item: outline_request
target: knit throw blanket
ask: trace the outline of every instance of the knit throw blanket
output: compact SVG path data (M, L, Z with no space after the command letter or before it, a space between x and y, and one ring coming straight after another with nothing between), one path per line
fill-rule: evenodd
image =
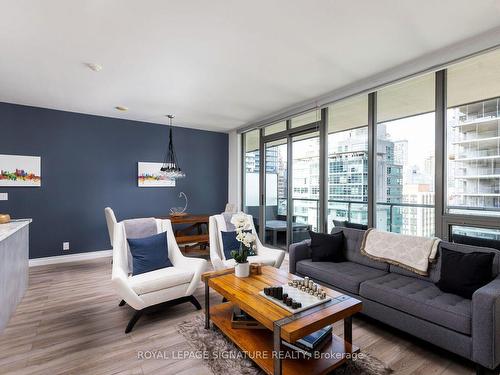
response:
M405 235L380 231L370 228L365 233L361 248L361 253L373 259L396 265L423 276L428 276L429 263L435 260L440 239L434 237L430 238Z

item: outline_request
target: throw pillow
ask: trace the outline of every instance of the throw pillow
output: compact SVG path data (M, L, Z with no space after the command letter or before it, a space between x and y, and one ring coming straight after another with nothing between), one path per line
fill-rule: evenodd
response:
M221 231L222 243L224 255L226 260L233 259L231 252L234 250L239 250L241 243L236 239L237 231ZM249 250L249 255L255 255L253 250ZM244 230L245 233L251 233L251 230Z
M159 269L173 266L168 257L168 245L166 232L156 234L148 237L132 239L127 239L133 259L133 275L137 275Z
M368 228L368 226L363 224L348 222L349 221L345 222L345 226L348 228L363 230L367 230Z
M447 293L452 293L470 299L475 291L488 283L492 280L492 266L494 257L494 253L485 253L481 252L463 253L441 248L441 274L440 279L436 284L440 290Z
M327 261L336 263L345 261L343 252L344 246L344 236L342 231L332 234L326 234L309 231L311 242L310 246L312 254L312 262L325 262Z

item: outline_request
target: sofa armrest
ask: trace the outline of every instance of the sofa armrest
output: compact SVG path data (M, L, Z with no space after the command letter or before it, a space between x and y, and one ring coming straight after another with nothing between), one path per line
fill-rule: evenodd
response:
M289 272L295 275L296 271L296 264L298 261L311 258L310 249L309 245L311 241L309 240L303 240L303 241L296 243L289 246Z
M496 368L500 362L500 276L478 290L473 294L472 301L472 336L473 350L472 357L474 362L490 369Z

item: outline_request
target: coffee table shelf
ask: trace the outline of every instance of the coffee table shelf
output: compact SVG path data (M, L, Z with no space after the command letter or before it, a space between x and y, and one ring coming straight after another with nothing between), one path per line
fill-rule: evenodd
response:
M235 329L231 327L231 318L233 310L233 303L227 302L210 307L210 319L221 331L243 351L247 352L255 363L268 374L273 374L273 332L267 329L257 330L239 328ZM301 356L300 358L286 358L282 360L282 373L286 375L324 374L328 373L342 364L346 361L345 353L358 352L359 348L353 346L334 334L330 343L322 349L322 353L327 353L332 356L318 359L305 359ZM339 352L338 357L330 354ZM286 353L292 353L291 350ZM281 348L286 351L285 347Z

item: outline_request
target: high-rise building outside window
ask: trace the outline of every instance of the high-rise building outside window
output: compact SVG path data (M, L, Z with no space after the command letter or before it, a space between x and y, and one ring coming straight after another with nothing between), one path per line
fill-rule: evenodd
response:
M327 162L328 174L328 232L334 226L343 226L349 223L367 225L368 219L367 205L368 194L368 95L359 95L334 103L328 107L328 158Z
M469 59L449 67L447 73L447 212L457 214L491 216L500 216L500 50L492 52Z
M435 229L434 209L435 197L434 179L435 149L435 81L434 74L427 74L385 88L377 92L377 141L375 195L377 204L376 215L376 225L378 229L404 234L422 236L433 236Z

